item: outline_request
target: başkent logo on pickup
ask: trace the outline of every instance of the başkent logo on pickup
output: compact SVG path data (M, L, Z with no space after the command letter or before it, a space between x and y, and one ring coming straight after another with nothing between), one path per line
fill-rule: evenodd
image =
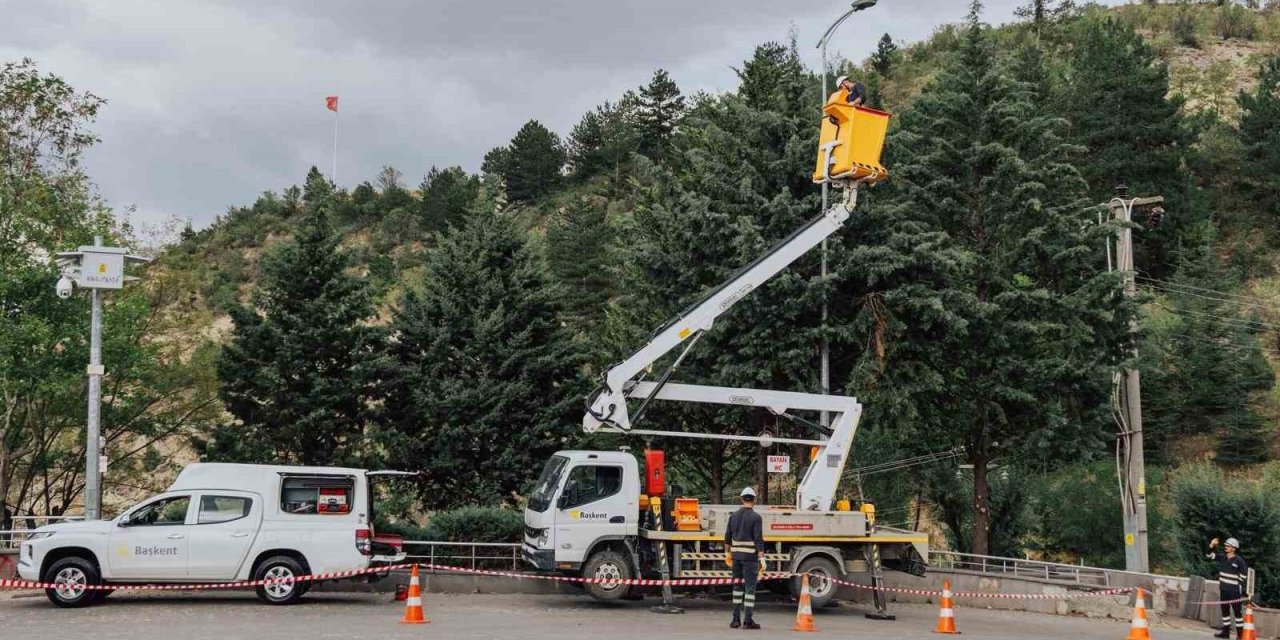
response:
M579 520L607 520L610 516L604 512L595 512L575 510L569 514L572 519Z
M140 557L178 556L178 547L160 547L152 546L148 547L134 546L134 556Z
M772 523L769 528L774 531L810 531L814 529L813 524L809 523Z

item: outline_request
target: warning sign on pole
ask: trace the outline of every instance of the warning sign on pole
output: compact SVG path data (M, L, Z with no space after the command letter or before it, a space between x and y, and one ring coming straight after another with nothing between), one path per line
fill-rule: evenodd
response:
M769 473L790 473L790 455L771 455L767 457L767 465Z

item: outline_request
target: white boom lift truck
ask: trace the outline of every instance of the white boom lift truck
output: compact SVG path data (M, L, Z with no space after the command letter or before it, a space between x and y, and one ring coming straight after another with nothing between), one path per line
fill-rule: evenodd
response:
M883 566L923 575L928 536L876 525L874 507L867 502L854 511L846 500L837 500L838 485L848 460L862 408L856 399L842 396L671 383L668 379L701 336L733 305L841 228L855 208L859 185L875 183L887 174L879 164L880 142L868 146L875 157L856 158L841 171L839 153L853 135L882 140L888 114L845 104L834 96L823 122L823 144L814 181L830 181L844 190L842 202L823 212L701 299L656 333L646 346L608 370L582 421L586 433L612 432L652 437L686 437L806 445L813 448L812 462L798 485L794 506L756 506L763 518L767 571L808 573L814 606L832 601L838 586L828 579L866 571L878 586ZM605 579L729 577L722 540L733 505L699 505L696 500L669 495L664 482L664 457L661 451L646 451L643 485L638 458L625 451L560 451L548 461L525 510L524 558L537 569ZM694 433L635 428L648 407L655 400L765 408L780 416L814 425L792 415L792 411L829 412L833 418L827 434L820 440ZM623 598L630 588L607 582L585 585L589 594L604 601ZM683 343L684 348L657 381L643 381L644 371ZM876 617L889 618L881 592L875 591ZM658 611L676 612L668 586Z

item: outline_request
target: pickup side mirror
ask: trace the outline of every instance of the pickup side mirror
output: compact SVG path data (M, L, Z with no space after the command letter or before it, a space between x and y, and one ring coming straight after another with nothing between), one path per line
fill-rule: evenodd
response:
M127 516L121 516L117 522L117 526L122 528L130 526L129 519Z

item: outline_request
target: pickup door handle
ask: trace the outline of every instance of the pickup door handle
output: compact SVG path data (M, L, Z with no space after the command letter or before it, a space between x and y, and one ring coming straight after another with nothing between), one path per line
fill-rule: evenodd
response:
M231 534L231 537L236 538L241 538L246 537L250 534L247 532L238 532Z
M625 516L615 516L610 518L609 523L614 524L619 524L625 522Z
M183 534L177 533L173 533L175 534L171 534L166 538L173 540L181 539L185 537Z

